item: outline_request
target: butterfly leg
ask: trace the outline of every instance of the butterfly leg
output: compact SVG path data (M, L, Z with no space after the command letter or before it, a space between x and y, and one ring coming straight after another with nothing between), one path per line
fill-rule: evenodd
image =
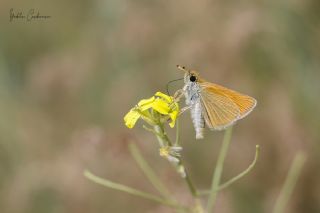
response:
M179 102L181 98L184 94L184 90L182 89L180 89L176 91L173 97L173 98L175 102Z
M188 110L193 106L191 105L184 107L180 110L179 115L179 116L183 113Z
M173 101L169 106L171 109L174 105L174 104L179 102L184 93L183 94L183 89L180 89L176 91L173 97Z

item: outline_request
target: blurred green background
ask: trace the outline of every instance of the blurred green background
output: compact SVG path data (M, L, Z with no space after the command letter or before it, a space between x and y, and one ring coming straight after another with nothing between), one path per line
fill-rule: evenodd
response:
M250 174L219 194L217 208L219 213L267 213L271 212L293 158L299 150L307 152L308 158L287 209L291 213L320 213L320 101L319 97L320 87L320 1L314 0L296 1L260 0L226 1L170 1L122 0L44 1L34 0L22 1L1 1L0 12L0 199L1 212L7 213L122 212L173 212L169 208L94 184L83 177L82 172L86 168L103 177L149 192L156 193L130 156L127 146L130 141L137 143L144 155L173 193L180 201L186 203L190 201L187 189L168 162L159 157L156 140L153 135L142 129L141 122L131 131L124 126L123 117L140 99L150 97L157 91L164 91L168 81L182 77L182 73L174 66L180 64L199 71L205 79L253 96L259 101L256 108L247 118L236 124L222 179L226 180L242 171L253 160L255 144L261 145L261 155L256 167ZM209 188L218 150L224 133L206 131L205 141L196 141L189 113L185 113L181 118L181 137L185 162L198 188ZM28 22L24 20L9 20L10 8L26 13L32 8L44 15L51 15L49 19ZM182 81L171 86L171 91L183 87Z

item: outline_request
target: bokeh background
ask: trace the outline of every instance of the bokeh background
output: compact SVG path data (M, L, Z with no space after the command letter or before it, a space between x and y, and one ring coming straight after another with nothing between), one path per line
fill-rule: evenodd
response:
M131 158L127 145L132 141L138 145L144 156L178 199L182 202L189 202L190 198L187 188L169 164L159 156L157 142L153 135L142 129L141 122L131 131L124 126L123 117L140 99L150 97L157 91L165 91L167 82L182 77L182 73L175 68L176 63L200 71L204 78L255 97L258 101L257 108L245 119L236 125L225 165L223 181L244 170L253 158L256 143L261 146L261 155L255 168L250 174L219 194L217 208L219 213L267 213L271 212L293 158L298 151L306 151L308 158L286 211L292 213L320 213L320 98L320 61L320 0L289 1L268 0L218 1L196 1L186 0L168 1L124 0L42 1L36 0L22 1L1 1L0 12L0 200L1 212L7 213L122 212L172 212L172 210L152 202L94 184L83 177L83 170L87 168L100 176L152 193L156 192ZM223 133L206 131L206 138L202 141L195 141L190 116L188 112L181 117L181 141L184 147L183 156L191 176L198 188L204 189L209 187ZM50 15L51 19L28 22L24 20L9 21L9 8L26 13L33 8L44 15ZM183 86L181 81L170 86L172 93Z

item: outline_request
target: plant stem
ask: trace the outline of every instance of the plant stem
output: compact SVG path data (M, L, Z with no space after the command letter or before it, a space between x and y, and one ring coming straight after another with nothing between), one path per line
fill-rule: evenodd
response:
M259 149L260 151L259 145L256 145L256 150L254 159L250 165L249 165L247 169L241 172L241 173L234 177L224 183L220 185L216 191L219 191L226 188L238 180L243 177L251 171L255 165L257 161L259 154ZM206 195L210 194L211 191L209 190L204 190L199 192L199 195Z
M164 199L160 197L141 191L127 186L121 184L115 183L109 180L101 178L93 174L90 171L86 170L84 172L84 176L94 182L109 188L121 191L150 200L160 203L164 205L178 209L187 209L186 207L182 207L182 206L170 200Z
M177 118L176 121L176 133L175 146L178 146L179 145L180 135L180 131L179 133L180 127L179 122L179 118Z
M248 167L248 168L236 176L232 178L226 182L224 184L220 185L219 190L221 190L229 186L233 183L237 181L238 180L243 177L252 170L255 165L259 155L259 145L256 145L256 149L255 156L253 161Z
M292 164L287 176L285 182L278 198L275 205L273 213L280 213L284 212L285 206L286 206L295 186L298 178L300 174L301 170L306 159L306 157L305 153L301 152L299 152L295 157Z
M149 180L154 187L165 197L171 197L171 195L169 191L166 187L157 176L145 159L142 156L138 148L134 143L130 143L129 146L129 147L131 154L140 168Z
M228 150L231 139L232 131L232 126L225 131L225 133L224 138L222 144L219 154L218 158L214 172L212 182L211 188L211 192L209 198L208 197L207 212L209 213L211 212L215 204L217 196L219 186L221 177L222 175L224 161Z
M179 164L177 165L175 165L177 170L182 167L183 168L185 172L185 176L183 178L185 179L189 189L193 197L197 197L198 196L197 191L192 182L188 174L188 173L185 168L180 157L178 157L179 161ZM170 147L172 144L172 143L166 134L165 134L163 126L159 125L155 125L157 126L154 126L154 130L159 134L156 134L156 136L158 140L160 145L163 144L168 144Z
M143 128L148 131L153 133L154 134L159 135L157 136L161 137L161 135L153 129L150 128L144 125L143 124Z
M186 170L185 172L186 174L184 179L185 179L189 189L193 197L197 197L198 195L197 191L192 182ZM181 163L181 160L180 161Z
M154 129L157 134L155 134L158 140L160 147L162 147L166 146L169 142L165 140L164 139L163 130L160 125L156 125L155 124Z

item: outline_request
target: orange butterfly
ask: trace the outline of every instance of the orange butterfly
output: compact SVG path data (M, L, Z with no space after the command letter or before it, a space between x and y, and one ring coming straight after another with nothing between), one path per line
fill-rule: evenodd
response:
M185 72L184 79L185 85L181 91L180 89L181 95L185 95L187 108L182 109L181 113L187 109L191 109L191 115L196 133L196 139L200 139L203 138L203 131L206 124L211 130L223 130L235 123L237 120L241 119L250 113L256 105L257 101L251 97L232 90L213 83L208 82L201 78L198 72L189 70L184 67L177 65L179 69Z

